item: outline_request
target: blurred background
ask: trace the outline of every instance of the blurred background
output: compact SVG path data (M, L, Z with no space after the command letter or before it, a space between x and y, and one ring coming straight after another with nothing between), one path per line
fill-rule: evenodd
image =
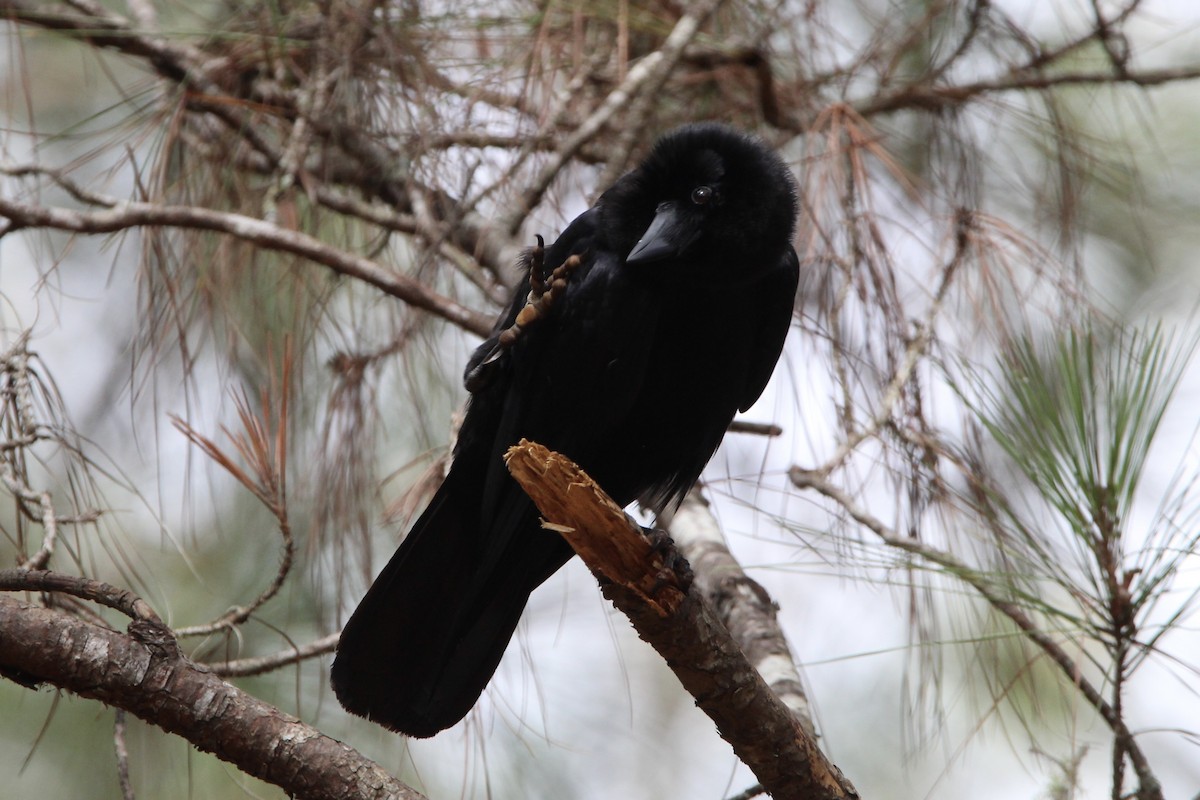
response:
M283 651L334 634L437 483L463 402L462 369L536 233L552 239L664 131L686 120L720 119L761 135L784 155L800 183L802 288L787 348L766 395L740 418L780 426L779 436L732 432L704 474L704 492L735 556L772 597L808 693L824 750L867 798L1122 798L1143 789L1105 722L1073 683L1080 676L1115 704L1168 798L1200 797L1200 640L1196 636L1196 430L1200 215L1200 7L1182 0L752 2L682 8L670 3L178 3L2 2L0 144L0 349L4 354L4 440L36 426L34 442L5 447L0 546L5 568L26 562L45 540L13 486L49 493L62 523L50 566L135 590L175 629L194 660L220 663ZM431 797L727 798L755 780L576 560L536 592L496 677L467 721L431 741L410 742L343 713L328 689L329 653L234 683L362 751ZM112 707L0 680L0 798L120 798ZM132 793L139 797L283 797L279 791L130 716L125 733ZM286 520L296 557L277 592L236 625L206 624L263 593L280 570L282 517L184 433L207 439L250 474L236 441L248 415L286 439ZM118 201L258 218L286 236L299 231L432 288L446 304L422 309L340 268L340 262L168 214L146 226ZM1022 609L1079 667L1069 676L975 589L980 580ZM862 522L865 515L918 548L897 547ZM45 207L83 214L79 225L36 216Z

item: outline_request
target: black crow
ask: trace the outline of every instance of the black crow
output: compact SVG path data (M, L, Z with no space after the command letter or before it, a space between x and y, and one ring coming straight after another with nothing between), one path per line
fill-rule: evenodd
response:
M333 690L346 709L404 734L427 738L459 721L473 707L501 659L530 593L568 560L573 552L560 536L541 529L536 508L504 468L502 454L524 436L576 460L620 505L637 501L656 512L681 500L711 457L735 413L757 400L773 370L790 323L799 267L791 242L797 210L794 182L782 161L756 139L715 123L684 126L660 138L642 164L618 180L549 247L527 256L529 268L492 336L479 347L468 364L467 383L472 394L447 478L346 624L332 669Z

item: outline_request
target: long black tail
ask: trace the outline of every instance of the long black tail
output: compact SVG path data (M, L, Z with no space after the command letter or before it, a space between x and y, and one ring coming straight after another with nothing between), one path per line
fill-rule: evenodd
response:
M332 688L346 709L409 736L429 737L461 720L474 705L498 665L532 590L570 558L571 550L559 536L540 529L535 508L507 474L502 503L485 520L481 505L488 465L481 460L459 456L443 484L344 627L332 669Z

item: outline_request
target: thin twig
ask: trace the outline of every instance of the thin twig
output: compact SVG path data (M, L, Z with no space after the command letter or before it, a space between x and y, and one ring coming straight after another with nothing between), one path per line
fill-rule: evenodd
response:
M503 220L503 228L513 235L529 209L535 208L564 167L583 146L599 134L615 114L627 106L632 98L647 85L653 85L674 67L687 44L695 37L700 27L720 4L723 0L699 0L678 21L659 49L646 56L631 69L626 76L560 146L525 191L518 206Z
M0 234L24 228L45 228L86 233L108 233L144 226L208 230L224 233L266 249L291 253L327 267L338 273L359 279L415 306L482 336L490 332L491 324L488 318L430 289L420 281L382 267L369 259L327 244L307 234L244 215L191 206L168 205L104 198L104 210L90 211L26 204L0 196L0 215L10 223Z
M250 658L208 663L206 667L222 677L248 677L262 674L318 656L333 652L336 648L340 634L334 633L303 645L268 655Z
M161 619L145 601L130 591L93 579L45 570L18 569L0 570L0 591L21 591L60 592L91 601L119 611L134 620L164 627Z
M119 784L123 800L134 800L135 796L129 774L129 757L126 739L126 711L118 707L115 712L113 739Z
M283 551L278 568L270 584L248 605L234 607L212 622L178 629L175 633L180 637L207 635L239 625L249 619L254 612L270 600L280 591L288 576L294 562L296 546L288 515L286 455L288 418L288 400L290 393L292 356L290 340L284 354L279 394L280 398L273 431L268 428L272 413L271 393L264 389L260 398L261 405L260 414L256 415L244 394L234 399L242 429L236 434L225 431L252 474L248 473L210 439L202 435L178 417L172 418L176 427L214 461L226 470L256 496L276 518L283 545Z
M0 479L11 494L23 501L37 504L41 510L40 519L44 533L42 543L38 551L23 562L21 568L28 570L38 570L45 569L53 552L57 540L58 522L49 491L37 491L29 487L16 473L11 464L7 462L0 463ZM31 437L33 442L37 437Z
M1132 71L1124 73L1079 71L1058 73L1017 70L1000 77L960 84L933 86L924 83L911 85L852 104L856 112L865 117L905 109L918 109L928 111L939 111L964 105L982 95L1016 91L1042 90L1072 86L1128 84L1145 88L1200 78L1200 66L1190 66Z
M923 319L914 323L915 333L909 338L901 361L884 390L874 412L865 425L851 432L835 451L816 472L827 475L842 464L845 460L863 441L876 435L892 418L893 410L911 379L920 360L926 353L933 340L933 328L951 284L965 260L971 245L974 220L970 212L961 209L956 217L955 249L949 261L943 269L930 306Z
M728 800L752 800L765 794L767 790L760 782L751 786L739 793L726 799Z
M849 494L825 480L819 473L794 467L789 472L789 478L797 488L814 490L831 500L852 518L873 532L887 545L923 559L968 584L995 609L1009 619L1024 635L1047 655L1105 721L1129 756L1140 783L1138 800L1164 800L1161 787L1135 737L1119 714L1105 699L1099 690L1084 676L1078 664L1015 603L1005 598L984 575L948 553L910 536L901 535L857 504Z
M749 434L770 437L777 437L783 434L783 429L779 424L756 422L747 420L735 419L729 425L727 429L730 433Z

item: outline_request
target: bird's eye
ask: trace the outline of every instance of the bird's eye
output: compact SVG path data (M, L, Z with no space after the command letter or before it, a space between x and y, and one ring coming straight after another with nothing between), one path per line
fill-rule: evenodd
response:
M692 202L698 205L703 205L709 202L713 197L715 193L711 187L706 185L697 186L692 192L691 197Z

